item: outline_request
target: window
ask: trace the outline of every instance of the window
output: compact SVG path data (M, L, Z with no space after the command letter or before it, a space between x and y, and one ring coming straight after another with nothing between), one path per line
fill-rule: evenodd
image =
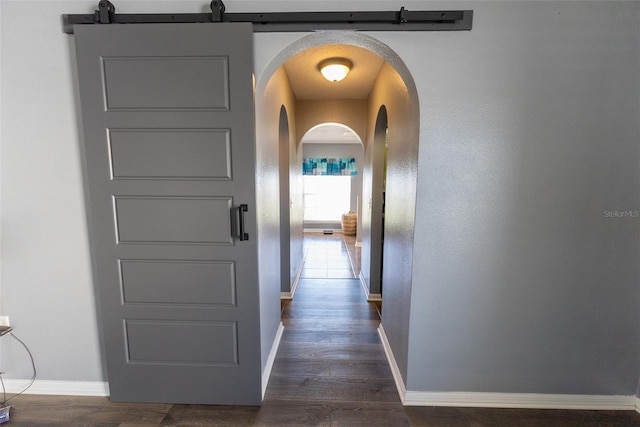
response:
M304 193L304 221L341 221L342 214L350 211L351 176L322 176L306 175L303 177Z

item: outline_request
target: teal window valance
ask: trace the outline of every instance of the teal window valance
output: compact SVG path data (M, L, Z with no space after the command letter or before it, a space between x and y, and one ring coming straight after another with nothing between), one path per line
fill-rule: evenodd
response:
M357 170L355 158L307 158L303 160L303 175L339 176L353 176L357 175Z

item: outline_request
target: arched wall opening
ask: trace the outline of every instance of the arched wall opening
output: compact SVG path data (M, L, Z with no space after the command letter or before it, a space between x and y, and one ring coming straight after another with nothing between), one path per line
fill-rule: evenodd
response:
M324 121L317 119L317 123L305 129L304 126L301 130L303 137L299 139L301 143L318 142L316 143L330 142L328 138L335 138L331 135L320 135L319 133L324 130L331 127L333 132L340 130L352 133L354 137L347 140L342 136L339 142L357 143L364 146L364 135L356 130L358 128L357 123L351 123L347 120L341 120L340 122Z
M376 113L371 144L367 147L364 173L363 194L365 202L363 221L363 232L362 251L365 255L361 259L362 268L361 272L362 280L369 284L370 299L377 299L382 297L383 270L383 253L386 186L387 135L388 123L386 106L381 105Z
M387 112L389 144L384 239L383 281L389 285L384 288L384 309L382 315L382 332L386 334L402 376L406 379L409 327L410 298L412 282L413 247L417 178L417 167L419 132L419 110L417 90L410 72L400 57L389 46L363 33L334 31L309 34L293 42L277 53L265 67L258 79L256 87L257 111L257 163L269 164L269 148L277 143L277 131L272 138L268 130L274 127L268 118L275 116L271 110L289 102L288 108L290 131L295 132L298 145L303 133L314 125L297 119L304 111L296 100L283 66L287 60L306 49L329 44L351 45L367 49L383 58L384 62L367 99L363 100L364 130L357 133L364 135L365 157L369 156L375 133L376 119L381 106L385 106ZM259 215L259 252L266 253L269 249L267 236L273 237L275 228L266 221L262 223ZM381 289L372 289L366 278L360 277L364 290L370 300L382 299ZM274 257L270 256L260 256L261 286L268 275L269 265L264 262ZM265 171L266 175L272 175L278 171ZM369 201L365 199L362 204L365 209ZM258 174L257 183L263 181ZM293 297L293 289L287 296Z
M290 138L289 120L286 107L283 104L280 109L278 130L279 168L279 177L280 191L279 195L280 205L280 219L281 287L281 292L287 292L291 289L292 281L296 274L295 269L295 259L291 259L292 252L290 246L292 235L295 235L295 230L292 230L291 212L292 200L291 188L295 181L295 177L292 177L292 167L293 159L295 159L296 147L295 141Z
M302 142L305 135L322 125L331 124L338 124L343 126L357 135L360 143L364 146L366 142L367 132L366 124L367 122L367 105L366 100L323 100L310 102L302 101L297 101L297 108L299 113L297 119L297 134L298 142Z
M305 132L300 141L304 163L308 169L312 164L320 159L341 159L342 161L353 160L349 167L342 170L343 176L337 177L314 177L320 172L312 170L303 170L304 200L304 226L305 232L321 232L327 229L340 231L341 227L341 218L344 213L357 212L362 198L362 182L364 159L364 145L360 135L352 128L346 124L348 119L342 123L330 122L315 125ZM356 242L361 234L359 225L356 229Z

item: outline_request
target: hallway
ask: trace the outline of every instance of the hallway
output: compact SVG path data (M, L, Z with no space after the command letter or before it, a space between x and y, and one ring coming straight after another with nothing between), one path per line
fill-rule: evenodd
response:
M264 405L278 403L287 405L287 412L293 418L281 421L304 425L352 425L361 423L371 425L407 425L408 421L399 399L377 330L380 320L376 307L367 302L348 255L347 248L341 234L333 235L305 235L306 256L302 276L293 300L284 304L282 319L285 329L266 393Z

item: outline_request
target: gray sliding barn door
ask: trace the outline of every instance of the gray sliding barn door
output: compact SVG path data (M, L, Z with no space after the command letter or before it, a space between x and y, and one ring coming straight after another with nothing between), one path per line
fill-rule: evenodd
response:
M79 86L82 108L92 246L111 400L219 404L261 404L261 371L255 203L252 24L177 24L82 25L74 27ZM240 239L242 222L248 236L248 240ZM241 204L248 204L248 212L239 212Z

